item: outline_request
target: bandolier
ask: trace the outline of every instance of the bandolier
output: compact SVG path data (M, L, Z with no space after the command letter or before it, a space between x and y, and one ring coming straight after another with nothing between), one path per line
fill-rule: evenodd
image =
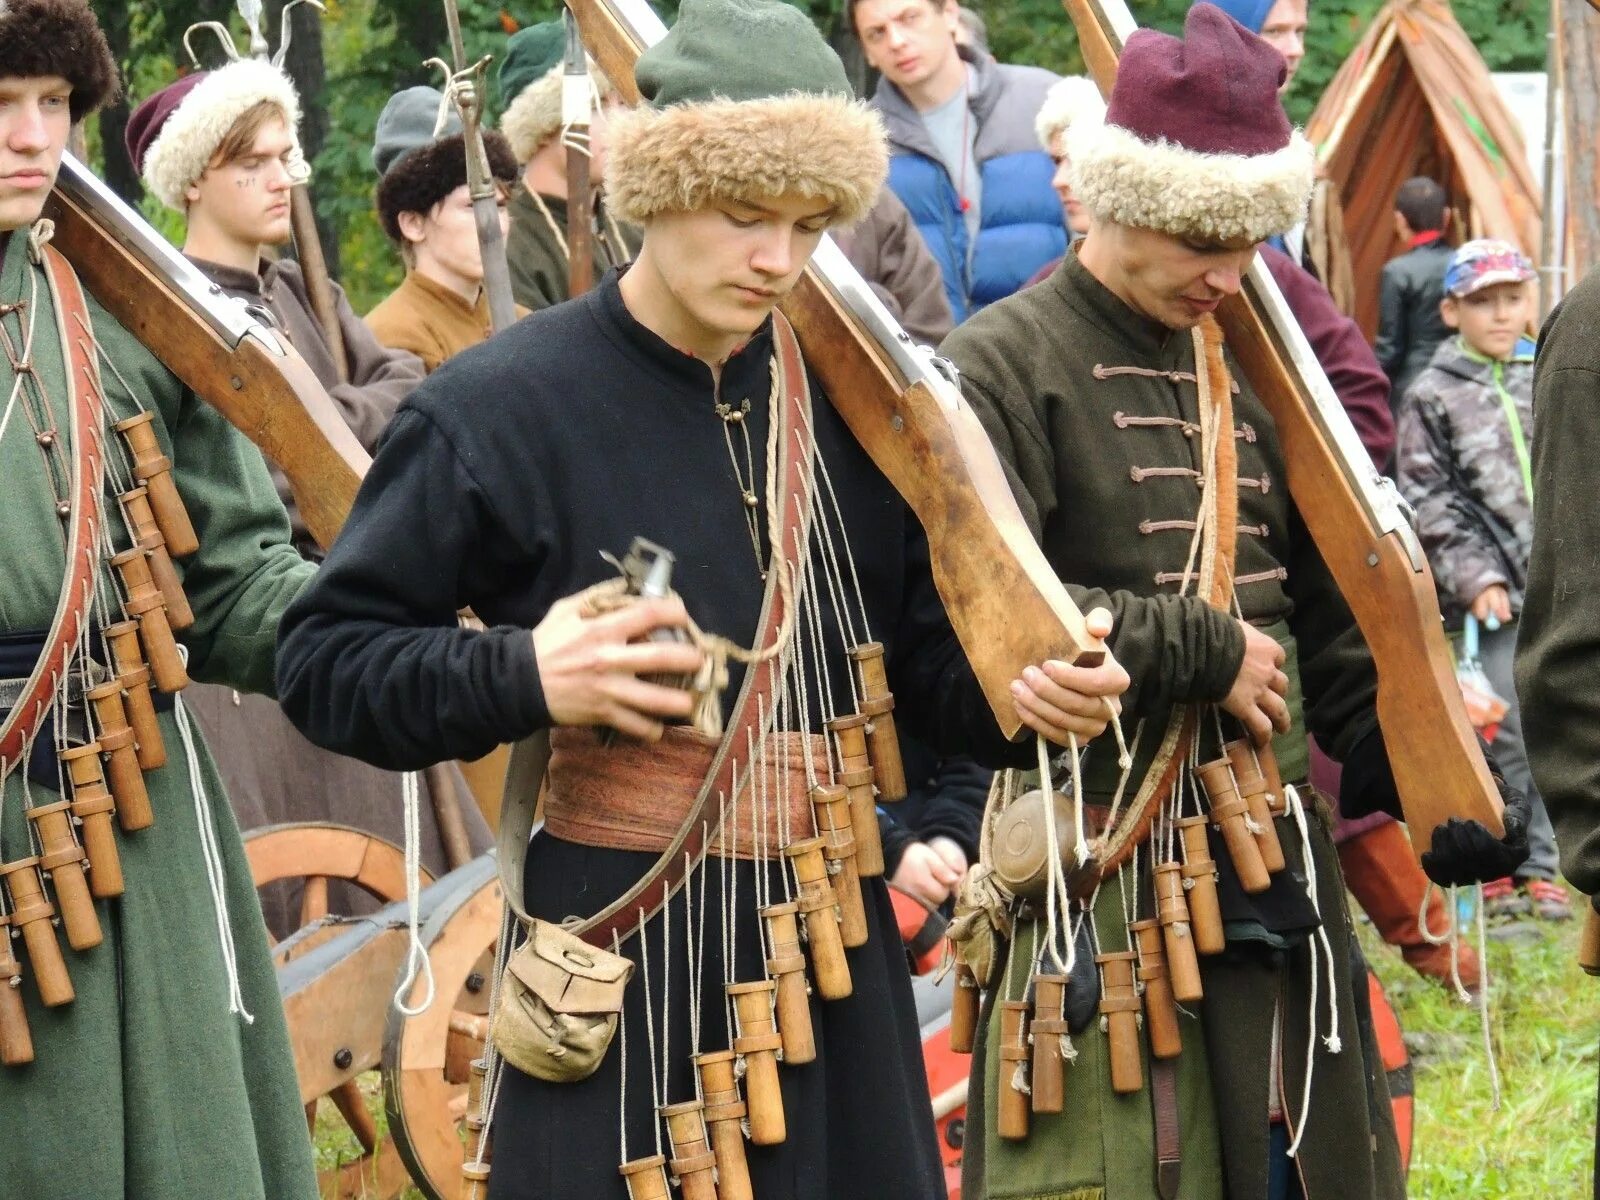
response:
M1213 6L1196 5L1181 39L1143 30L1129 39L1104 121L1076 121L1066 136L1074 192L1095 218L1087 236L1047 280L980 313L944 343L970 400L1008 466L1025 517L1080 606L1109 606L1118 620L1111 647L1132 676L1123 714L1132 719L1127 760L1102 741L1082 757L1003 777L991 799L983 856L958 905L962 1009L975 1054L963 1194L1033 1200L1402 1196L1404 1189L1387 1095L1366 1010L1366 984L1321 801L1305 786L1308 731L1345 764L1351 801L1395 789L1374 710L1377 680L1371 654L1287 491L1285 457L1273 419L1226 351L1210 311L1238 287L1256 244L1300 218L1312 180L1312 153L1278 106L1283 60Z
M894 734L903 725L942 749L1002 764L1034 753L1004 738L933 587L928 543L908 507L855 439L772 305L795 285L825 225L856 221L876 197L887 165L882 127L850 94L842 66L801 12L776 0L689 0L672 30L637 62L644 107L614 120L608 190L620 214L646 228L640 260L575 301L541 311L436 371L400 413L325 570L280 634L286 706L313 738L392 766L517 740L500 839L505 892L527 921L509 923L487 1059L470 1110L466 1195L594 1200L666 1196L674 1175L686 1196L786 1200L934 1195L943 1187L903 951L881 873L874 808L905 794ZM583 661L701 663L694 720L646 743L591 726L632 721L574 706L563 636L643 635L670 588L698 625L660 625L653 638L690 638L703 654L647 643L590 647ZM482 632L452 627L462 603L484 619ZM527 840L540 782L544 825ZM618 579L601 559L629 547Z

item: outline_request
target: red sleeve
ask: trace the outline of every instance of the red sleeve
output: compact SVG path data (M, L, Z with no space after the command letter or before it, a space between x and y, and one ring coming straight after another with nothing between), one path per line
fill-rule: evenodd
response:
M1397 432L1389 405L1390 383L1356 323L1338 310L1330 294L1316 278L1275 247L1264 244L1258 248L1268 268L1327 375L1375 466L1382 471L1392 461Z

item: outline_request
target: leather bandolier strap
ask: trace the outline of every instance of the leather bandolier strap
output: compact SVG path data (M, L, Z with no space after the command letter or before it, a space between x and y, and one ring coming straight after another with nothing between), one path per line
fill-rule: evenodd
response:
M610 949L614 935L622 937L662 909L681 884L690 866L702 859L720 831L734 793L733 776L746 741L761 741L763 715L771 712L782 680L782 655L766 655L748 667L723 734L691 804L659 859L624 895L587 920L570 924L571 931L594 946ZM788 573L779 567L798 540L797 557L808 553L813 464L811 396L799 344L788 322L775 310L772 318L780 397L776 454L770 466L778 482L767 489L776 499L776 529L762 610L753 644L758 650L772 645L787 623L794 592L782 583ZM550 733L543 732L516 745L507 776L497 851L503 893L513 912L526 923L522 878L529 840L542 826L534 812L550 759ZM793 572L803 571L803 558L795 558Z
M57 689L64 680L68 661L85 628L99 564L100 531L96 507L104 464L101 443L103 401L85 297L75 272L62 255L45 245L43 259L53 301L59 343L66 359L73 458L68 501L71 506L64 529L67 569L43 652L6 718L0 724L0 771L16 762L50 710Z

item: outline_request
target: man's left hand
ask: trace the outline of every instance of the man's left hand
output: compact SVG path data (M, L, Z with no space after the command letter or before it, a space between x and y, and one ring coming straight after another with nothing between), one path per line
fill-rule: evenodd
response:
M1433 830L1430 849L1421 856L1423 871L1438 886L1462 886L1508 877L1528 859L1529 851L1527 829L1531 814L1531 804L1524 794L1507 783L1492 754L1485 748L1486 763L1502 799L1505 836L1497 839L1481 822L1453 817Z
M1109 652L1100 667L1076 667L1057 660L1026 668L1021 678L1010 685L1015 708L1023 724L1057 745L1068 746L1070 735L1083 742L1102 734L1114 714L1121 712L1119 698L1131 683L1126 671ZM1089 633L1100 639L1111 634L1112 615L1103 609L1095 609L1085 617Z

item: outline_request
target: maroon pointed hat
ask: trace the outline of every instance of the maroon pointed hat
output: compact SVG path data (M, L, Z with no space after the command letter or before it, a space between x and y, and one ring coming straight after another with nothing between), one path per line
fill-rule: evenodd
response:
M1285 115L1278 95L1287 67L1278 52L1211 3L1197 3L1188 13L1182 40L1155 30L1140 30L1128 39L1104 121L1075 123L1066 136L1075 193L1096 218L1206 241L1259 241L1287 231L1303 220L1314 179L1314 151Z

